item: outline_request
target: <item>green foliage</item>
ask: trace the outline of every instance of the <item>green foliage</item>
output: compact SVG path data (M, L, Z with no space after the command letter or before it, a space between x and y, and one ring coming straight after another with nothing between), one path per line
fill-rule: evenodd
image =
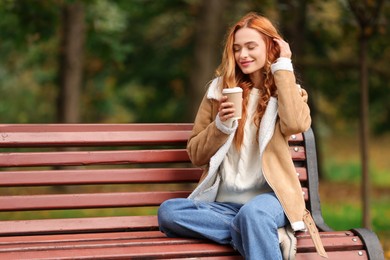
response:
M362 225L362 213L361 206L356 203L347 203L328 202L326 203L321 203L323 216L325 221L332 229L339 230L348 230L352 228L361 227ZM375 232L386 232L388 235L390 232L390 225L387 220L390 216L390 210L388 204L388 199L383 199L381 200L374 200L372 206L372 218L373 228Z
M357 161L353 161L343 160L340 158L336 159L328 158L324 168L324 177L328 180L334 182L347 182L356 184L361 182L361 164ZM390 175L384 170L379 170L374 167L371 167L370 172L371 180L373 185L377 187L390 187Z
M82 122L172 122L188 121L186 111L189 96L190 74L193 68L196 17L202 12L200 0L164 0L160 1L146 0L96 0L82 2L85 8L86 32L84 75L81 104ZM55 122L56 99L58 91L58 75L59 37L61 30L61 7L78 0L1 0L0 6L0 104L1 122ZM359 84L357 28L354 18L345 2L312 0L307 2L305 37L305 57L296 57L304 62L296 70L305 69L305 86L310 86L319 111L318 117L322 124L332 126L336 122L352 125L359 119ZM384 133L390 129L389 77L387 73L390 57L388 20L390 9L388 2L382 10L383 15L377 34L371 39L369 48L370 88L370 124L375 133ZM231 4L237 10L228 17L237 17L248 11L259 11L277 20L281 11L288 7L275 0L264 1L252 0Z

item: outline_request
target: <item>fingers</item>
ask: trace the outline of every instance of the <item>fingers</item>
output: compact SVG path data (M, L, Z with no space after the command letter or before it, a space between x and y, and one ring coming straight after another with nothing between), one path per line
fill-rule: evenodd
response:
M284 57L289 58L291 59L292 53L290 47L288 43L282 39L278 38L274 38L273 40L277 43L280 48L280 57Z
M233 117L234 115L235 110L233 106L234 104L231 102L226 102L227 98L228 97L224 96L221 101L219 108L219 112L218 114L220 118L223 122Z

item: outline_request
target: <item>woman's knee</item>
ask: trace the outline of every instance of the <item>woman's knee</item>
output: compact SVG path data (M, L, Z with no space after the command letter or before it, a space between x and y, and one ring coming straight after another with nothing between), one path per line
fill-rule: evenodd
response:
M273 218L271 214L265 209L255 204L247 204L242 207L236 217L237 217L246 222L266 222L273 221Z
M158 209L158 214L157 212L159 226L165 226L169 223L172 222L173 217L175 216L176 206L175 199L169 199L171 200L164 201L160 206Z
M158 215L158 222L161 231L169 230L174 229L179 217L180 217L182 211L186 206L184 205L188 203L188 199L185 199L179 198L177 199L171 199L166 201L161 204L158 210L157 217Z

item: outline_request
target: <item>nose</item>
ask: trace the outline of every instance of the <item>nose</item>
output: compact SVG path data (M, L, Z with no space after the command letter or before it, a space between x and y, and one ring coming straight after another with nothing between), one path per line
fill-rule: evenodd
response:
M248 50L245 48L243 48L240 53L240 57L241 59L249 57L248 56Z

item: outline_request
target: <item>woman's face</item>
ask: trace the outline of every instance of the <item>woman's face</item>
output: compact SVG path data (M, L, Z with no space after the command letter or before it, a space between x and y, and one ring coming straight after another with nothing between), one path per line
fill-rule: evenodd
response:
M237 64L244 74L251 74L255 72L259 72L264 67L266 59L266 47L265 42L263 38L259 32L254 29L248 28L240 28L235 34L233 48L235 60Z

